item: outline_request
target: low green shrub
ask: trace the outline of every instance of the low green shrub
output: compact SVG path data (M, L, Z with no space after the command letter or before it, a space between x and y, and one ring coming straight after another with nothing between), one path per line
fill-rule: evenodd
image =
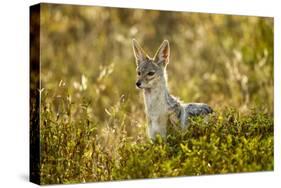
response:
M87 104L83 104L75 114L77 118L72 118L71 112L67 113L68 107L64 108L65 113L55 114L50 110L51 106L47 105L43 108L41 118L41 176L42 184L69 183L147 178L211 174L218 174L242 172L264 171L273 170L274 165L273 152L273 120L270 114L262 113L257 110L253 110L247 114L241 114L233 109L229 109L211 114L207 118L199 117L194 117L190 119L188 128L184 131L170 125L166 140L159 137L153 142L146 138L145 128L139 129L139 135L132 136L125 130L130 118L126 114L120 103L107 112L109 117L105 125L101 125L90 117L87 111Z

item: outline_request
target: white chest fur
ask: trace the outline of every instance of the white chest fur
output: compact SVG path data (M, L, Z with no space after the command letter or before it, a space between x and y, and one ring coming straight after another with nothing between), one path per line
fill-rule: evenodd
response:
M147 91L146 90L144 94L146 107L146 112L148 120L148 131L149 135L151 138L155 138L156 134L160 134L161 136L165 136L168 116L168 107L167 103L165 99L165 94L164 92L160 90L155 89L153 90Z
M167 102L166 102L164 93L160 91L156 90L152 90L150 91L145 91L145 95L146 111L148 116L152 118L154 116L158 116L163 114L163 115L168 113L168 107Z

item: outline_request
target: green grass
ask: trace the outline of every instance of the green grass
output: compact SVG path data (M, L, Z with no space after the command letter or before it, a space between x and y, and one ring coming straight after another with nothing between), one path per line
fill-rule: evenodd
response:
M137 129L137 135L132 136L127 131L128 127L125 123L131 120L122 109L126 106L126 102L120 102L112 109L107 111L107 120L105 124L100 124L90 117L87 104L78 104L81 108L75 118L70 111L72 105L67 96L61 96L59 107L64 108L64 115L52 113L51 106L47 105L43 107L41 119L41 176L42 184L70 183L148 178L192 175L215 174L272 170L274 165L273 154L273 120L270 115L255 110L243 115L232 109L216 112L209 116L207 121L201 117L195 117L191 119L188 129L183 131L173 126L169 126L169 135L165 141L159 136L154 143L147 138L145 130L145 124L131 129Z

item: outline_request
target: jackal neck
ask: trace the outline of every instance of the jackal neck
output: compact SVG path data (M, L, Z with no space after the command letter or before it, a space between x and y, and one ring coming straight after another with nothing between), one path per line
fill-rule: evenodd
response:
M171 95L170 95L167 84L166 77L163 77L159 82L154 88L150 88L144 89L144 95L147 108L149 108L152 106L159 106L161 103L162 108L173 108L176 104L180 104L179 103L176 98L175 98Z
M158 96L162 96L169 95L168 90L166 79L162 79L154 86L156 87L150 88L145 88L144 91L144 95L146 96L153 95Z

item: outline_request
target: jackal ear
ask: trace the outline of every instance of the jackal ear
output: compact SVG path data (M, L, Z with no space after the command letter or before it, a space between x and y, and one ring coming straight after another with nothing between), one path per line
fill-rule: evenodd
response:
M169 63L170 49L168 40L164 40L159 48L156 53L154 57L154 60L157 64L164 65L164 66L168 64Z
M148 56L140 46L138 42L134 39L133 38L132 43L133 48L135 59L136 57L136 64L139 65L139 64L149 58L148 57Z

